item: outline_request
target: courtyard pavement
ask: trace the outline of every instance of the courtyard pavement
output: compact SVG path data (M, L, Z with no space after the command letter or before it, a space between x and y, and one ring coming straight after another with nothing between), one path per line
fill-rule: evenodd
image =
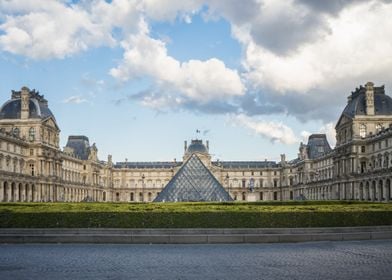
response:
M56 280L67 279L223 279L375 279L392 279L392 240L379 240L375 241L308 242L310 243L272 244L172 245L71 244L0 244L0 279L52 279Z

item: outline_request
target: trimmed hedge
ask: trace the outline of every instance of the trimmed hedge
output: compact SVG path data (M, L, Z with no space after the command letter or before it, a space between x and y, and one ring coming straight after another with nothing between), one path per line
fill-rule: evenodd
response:
M392 225L392 204L343 202L303 202L299 203L207 203L151 204L97 203L0 203L0 227L5 228L138 228L247 228L312 227L370 226L383 225Z

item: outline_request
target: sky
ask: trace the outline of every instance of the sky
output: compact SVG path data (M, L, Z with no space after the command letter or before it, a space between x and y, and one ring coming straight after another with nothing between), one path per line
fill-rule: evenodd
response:
M138 0L87 1L17 0L0 0L0 104L8 100L12 90L17 90L24 86L37 90L45 96L61 130L61 147L65 146L69 135L85 135L97 145L99 158L104 161L110 153L115 161L169 161L182 158L185 140L189 141L197 137L210 142L210 152L214 160L278 160L283 152L289 160L296 158L300 141L305 142L311 133L326 133L332 147L335 143L334 127L347 102L347 96L357 87L371 80L378 86L385 84L389 96L392 88L392 1L292 0Z

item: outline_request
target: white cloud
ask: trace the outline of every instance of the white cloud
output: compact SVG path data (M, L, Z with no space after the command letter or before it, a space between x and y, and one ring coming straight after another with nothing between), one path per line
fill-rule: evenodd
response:
M240 115L231 116L231 123L237 126L245 127L250 130L257 135L259 135L264 138L268 139L274 143L293 144L298 143L298 139L291 128L287 126L280 122L267 121L259 120L252 118L243 114L238 114Z
M320 128L319 132L322 133L326 134L327 138L328 141L331 147L334 147L336 144L336 132L335 128L334 123L331 122L324 125Z
M70 96L70 97L64 100L63 99L63 103L74 104L80 104L88 101L80 96Z
M302 131L300 135L301 135L301 142L306 143L308 142L308 139L309 137L312 133L308 131Z
M392 43L390 39L392 35L392 4L384 4L371 1L344 9L337 17L328 17L327 22L330 31L327 35L319 36L303 45L296 51L287 55L280 55L255 42L252 36L240 34L249 32L243 28L236 31L243 40L249 40L245 43L246 47L244 63L248 70L247 77L251 83L263 88L268 88L281 93L292 91L303 94L315 89L334 87L339 90L339 85L350 83L352 87L365 82L369 79L375 78L387 80L391 78L392 74L388 69L392 69Z
M123 58L109 73L118 80L124 81L147 77L151 78L153 85L142 98L144 104L155 108L170 107L193 109L201 105L213 112L225 113L225 109L229 108L231 112L241 111L247 114L287 113L303 120L321 119L326 122L336 117L336 112L331 113L344 99L341 95L347 95L353 88L372 79L377 84L392 81L392 16L392 2L379 0L362 1L254 0L245 1L231 0L186 0L182 1L162 0L105 0L82 1L18 0L10 1L0 0L0 50L36 59L63 58L99 46L115 46L120 42L124 51ZM224 62L213 57L204 61L193 59L183 62L168 54L164 40L152 39L148 31L150 22L180 20L190 23L193 15L200 13L206 21L222 17L230 22L233 36L243 47L243 70L229 69ZM257 107L243 101L250 96L258 100ZM238 102L233 105L233 98Z
M178 17L188 23L192 22L191 21L191 16L197 12L201 7L204 1L198 0L183 0L179 1L167 0L144 0L141 5L146 15L150 18L154 20L165 21L172 21Z
M172 93L172 95L178 94L179 98L185 98L202 104L213 100L243 95L245 92L245 88L237 71L226 67L224 63L216 58L212 58L205 61L197 60L190 60L182 63L167 54L166 44L163 41L149 37L148 32L142 32L136 35L132 35L127 41L123 41L122 45L125 50L123 60L117 67L110 70L110 74L117 79L124 81L130 80L147 76L153 78L157 87L162 91Z
M326 134L326 135L328 142L332 148L336 145L336 131L333 123L331 121L330 123L326 123L326 124L321 126L318 132L319 133ZM313 133L306 131L302 131L301 134L302 142L307 143L309 136Z
M0 3L4 19L5 18L4 22L0 25L0 29L3 33L0 37L0 48L11 53L19 54L36 59L61 58L86 50L90 48L104 45L113 46L116 42L111 33L113 27L118 26L125 28L130 27L138 22L136 15L136 5L131 5L132 1L116 0L109 4L102 0L91 2L89 7L84 1L80 4L68 4L56 1L45 1L41 0L33 1L17 1L3 1Z

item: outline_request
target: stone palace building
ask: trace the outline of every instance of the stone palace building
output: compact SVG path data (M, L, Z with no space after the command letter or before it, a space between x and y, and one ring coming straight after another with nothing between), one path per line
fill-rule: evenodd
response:
M113 163L110 154L106 161L100 161L97 156L97 148L95 144L90 144L87 136L69 136L66 146L61 150L59 144L59 128L54 115L48 107L48 101L37 92L24 87L19 91L12 91L11 99L5 102L0 111L0 202L80 201L119 202L181 201L218 201L237 200L242 201L293 200L297 199L318 200L357 200L388 201L392 199L391 181L392 177L392 98L385 94L384 86L377 87L370 82L361 86L349 95L347 104L336 125L336 147L332 150L324 134L314 134L309 137L307 144L300 143L298 158L288 161L282 153L280 162L268 161L212 161L209 151L209 142L196 139L184 144L183 161L154 162L121 162Z

